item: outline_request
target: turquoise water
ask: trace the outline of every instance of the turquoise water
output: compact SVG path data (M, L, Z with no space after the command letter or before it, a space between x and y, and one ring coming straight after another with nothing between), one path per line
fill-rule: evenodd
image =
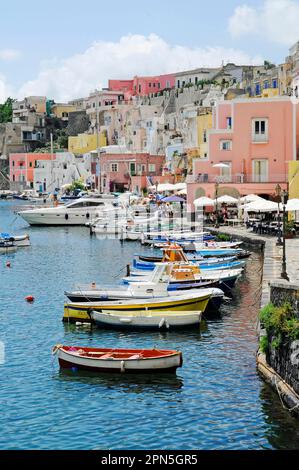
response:
M14 202L0 202L0 231L29 232L33 247L20 249L13 255L0 255L0 339L5 347L4 363L0 365L1 386L0 391L0 449L238 449L299 449L299 423L280 407L280 400L256 373L255 354L257 348L256 319L259 297L261 260L259 254L254 253L248 263L245 275L236 289L233 301L223 307L220 315L207 319L200 334L197 330L177 333L119 333L65 325L61 321L63 312L64 290L70 288L77 282L86 283L93 281L114 282L134 253L148 250L135 243L122 245L116 240L99 240L90 237L86 228L30 228L20 219L15 220ZM175 375L147 376L97 376L85 374L60 372L56 360L52 358L51 347L57 343L86 346L181 348L184 356L184 365ZM28 304L23 300L28 294L36 297L35 304ZM6 267L6 260L11 260L11 269Z

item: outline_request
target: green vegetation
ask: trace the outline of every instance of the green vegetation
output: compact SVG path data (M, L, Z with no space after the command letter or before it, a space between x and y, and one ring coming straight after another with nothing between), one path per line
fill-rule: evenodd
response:
M261 351L265 354L268 352L269 348L269 341L267 336L263 336L262 338L261 336L260 343L260 347Z
M218 240L221 241L230 241L230 236L226 234L218 234L217 237Z
M73 192L77 190L85 190L86 188L85 184L81 181L79 180L77 180L73 182L70 188L69 188L71 192Z
M271 303L263 308L260 313L260 322L267 332L267 339L272 338L271 344L272 348L276 349L280 347L284 339L294 340L299 339L299 320L295 316L292 306L287 302L280 307L276 307ZM261 340L261 349L268 348L268 346L263 338Z
M3 123L12 122L13 109L12 108L13 103L15 100L11 98L8 98L4 104L0 104L0 123Z

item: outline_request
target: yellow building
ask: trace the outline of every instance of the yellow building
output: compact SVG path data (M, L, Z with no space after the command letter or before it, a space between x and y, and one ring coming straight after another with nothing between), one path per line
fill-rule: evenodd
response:
M289 199L293 199L295 198L299 199L299 161L289 161L288 164L288 183ZM290 220L294 220L295 212L288 212L289 221Z
M289 165L288 172L289 194L289 199L298 198L299 198L299 161L289 161L288 164Z
M279 89L277 88L264 88L262 91L261 97L264 98L272 98L276 96L279 96Z
M51 109L51 113L56 117L63 120L68 120L69 117L69 113L77 111L77 107L75 105L63 104L54 104Z
M208 109L205 111L197 117L198 144L199 150L199 158L206 158L208 153L208 131L213 128L212 127L212 110Z
M69 152L76 154L82 154L90 152L95 150L99 147L106 147L107 143L106 133L100 133L97 138L97 134L80 134L74 137L69 137L68 142L68 148Z

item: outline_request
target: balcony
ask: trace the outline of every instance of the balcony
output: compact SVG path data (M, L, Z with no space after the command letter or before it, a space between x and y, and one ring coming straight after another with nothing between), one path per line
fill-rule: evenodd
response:
M220 176L210 175L206 173L202 173L204 174L190 175L187 176L187 184L198 184L202 183L207 184L213 184L217 183L224 184L249 184L247 183L256 184L267 184L288 183L288 176L285 174L273 174L268 176L262 175L251 175L237 174L230 176Z

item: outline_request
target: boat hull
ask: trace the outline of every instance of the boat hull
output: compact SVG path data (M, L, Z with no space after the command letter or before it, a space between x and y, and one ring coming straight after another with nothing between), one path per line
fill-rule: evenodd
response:
M107 350L107 353L99 357L85 357L81 356L77 353L68 351L60 347L56 352L60 367L64 369L82 370L87 371L101 373L156 373L175 372L178 367L182 367L183 362L182 357L182 353L178 351L163 352L160 357L156 351L156 358L153 351L152 357L142 358L143 351L139 350L123 350L124 354L118 354L119 358L109 357L110 354L113 354L113 350Z
M145 330L166 330L166 331L178 328L199 327L201 320L201 312L182 312L178 313L170 312L147 312L141 311L133 313L131 312L116 313L112 311L104 310L101 312L92 312L91 316L97 327L130 330L134 329Z
M137 311L142 310L146 311L161 310L186 311L199 311L204 312L212 295L193 296L190 298L184 298L182 299L178 296L176 300L158 299L153 299L148 302L144 301L138 302L121 302L87 303L70 303L65 305L64 310L63 321L68 322L91 322L91 312L93 311L112 310L116 312L127 311Z

